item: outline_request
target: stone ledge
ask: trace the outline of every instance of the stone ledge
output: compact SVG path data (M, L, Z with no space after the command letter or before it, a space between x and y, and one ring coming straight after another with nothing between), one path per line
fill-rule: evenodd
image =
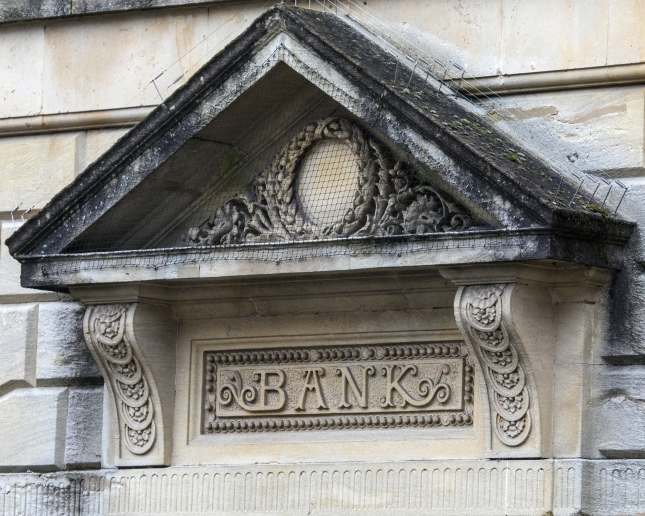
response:
M433 515L542 515L551 511L552 515L599 514L605 516L634 513L645 510L645 461L576 460L530 460L496 461L478 460L381 463L349 463L323 464L180 467L39 474L0 474L0 507L4 508L3 515L32 514L52 514L61 507L69 507L69 514L97 515L118 514L142 515L199 514L262 514L299 515L346 514L356 511L366 511L370 514L391 516L416 514Z
M147 0L143 2L136 0L18 0L0 5L0 23L19 22L87 15L127 11L136 11L156 8L189 6L219 3L228 0Z

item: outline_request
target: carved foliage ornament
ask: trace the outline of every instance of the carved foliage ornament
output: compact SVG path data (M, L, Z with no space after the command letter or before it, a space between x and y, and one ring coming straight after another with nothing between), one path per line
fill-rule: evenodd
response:
M467 333L475 349L481 357L481 364L487 381L494 419L494 430L501 442L508 446L519 446L525 442L531 432L530 395L525 370L520 360L516 343L513 342L503 315L503 295L506 288L513 288L505 285L465 286L461 300L461 314L465 321Z
M131 326L135 305L114 304L89 307L86 312L84 326L87 342L103 373L105 380L109 383L115 399L120 427L121 439L129 451L136 455L146 454L155 443L156 435L155 413L151 394L150 383L141 362L133 346L134 337L131 330Z
M345 119L328 118L308 125L293 138L277 155L270 166L256 177L248 194L238 196L226 202L208 219L198 226L188 229L188 241L194 245L227 245L257 242L298 240L358 236L413 235L464 230L471 226L471 219L463 209L429 186L420 183L415 173L400 161L391 163L384 148L355 124ZM297 180L303 159L318 142L329 141L348 146L358 165L355 194L342 219L320 228L306 216L297 192Z

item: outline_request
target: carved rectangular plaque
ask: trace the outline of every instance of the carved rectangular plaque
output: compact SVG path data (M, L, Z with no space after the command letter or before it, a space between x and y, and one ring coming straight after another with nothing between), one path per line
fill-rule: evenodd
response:
M405 344L225 351L206 351L204 357L204 396L203 431L207 433L372 427L472 425L473 370L462 343L435 343Z

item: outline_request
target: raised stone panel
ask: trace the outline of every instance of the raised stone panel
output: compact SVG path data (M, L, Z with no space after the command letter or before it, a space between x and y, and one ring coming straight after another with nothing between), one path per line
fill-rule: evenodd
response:
M42 381L57 381L62 382L77 381L82 378L87 378L98 380L101 376L93 358L84 341L82 329L82 324L84 309L80 304L71 302L40 303L37 329L38 341L37 380Z
M6 239L17 229L22 225L23 221L0 220L0 302L7 303L23 302L40 300L57 299L61 296L54 293L33 289L24 288L20 286L20 263L11 256L5 243Z
M25 304L21 305L0 305L0 394L15 385L35 385L36 377L36 349L38 326L38 305L32 304Z
M13 391L0 398L0 469L14 468L45 469L64 468L65 435L67 420L67 398L68 392L66 388L39 388L37 389L21 389Z
M461 342L437 342L402 345L344 346L220 351L213 350L204 352L203 378L205 403L202 418L203 433L213 433L392 428L410 427L419 428L473 426L474 362Z

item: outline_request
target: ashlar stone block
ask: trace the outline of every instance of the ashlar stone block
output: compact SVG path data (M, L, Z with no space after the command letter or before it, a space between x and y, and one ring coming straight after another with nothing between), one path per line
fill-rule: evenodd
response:
M0 83L0 118L33 115L40 113L42 94L42 63L44 48L44 26L40 24L25 25L25 24L6 26L0 32L0 61L2 65L2 79Z
M556 165L568 170L592 171L622 169L629 171L643 166L643 143L645 136L642 120L645 96L645 90L640 86L631 86L619 89L605 88L582 90L538 93L530 95L509 96L494 104L488 103L487 107L498 111L509 130L531 146L533 150ZM607 201L613 204L618 200L613 193ZM605 190L599 190L598 194L605 194ZM593 189L591 183L585 187Z
M68 392L66 388L16 389L0 399L0 469L60 469L64 467L64 460L67 402Z
M23 304L21 305L0 305L0 394L5 390L16 384L22 384L35 385L38 305L34 304Z
M99 379L100 374L92 357L84 341L82 329L82 324L84 309L80 304L69 302L40 303L39 312L37 334L38 359L37 364L37 380L68 382L72 379L88 378Z
M0 185L0 211L11 211L18 207L22 210L43 207L49 199L74 177L76 133L62 133L41 135L8 137L0 139Z
M73 388L69 390L68 400L64 459L67 467L77 468L84 467L100 467L102 418L100 412L103 405L103 387L89 387L87 388Z
M645 401L642 396L645 391L645 367L641 365L629 366L596 366L594 373L594 389L587 413L588 424L584 430L585 456L615 458L645 458Z

